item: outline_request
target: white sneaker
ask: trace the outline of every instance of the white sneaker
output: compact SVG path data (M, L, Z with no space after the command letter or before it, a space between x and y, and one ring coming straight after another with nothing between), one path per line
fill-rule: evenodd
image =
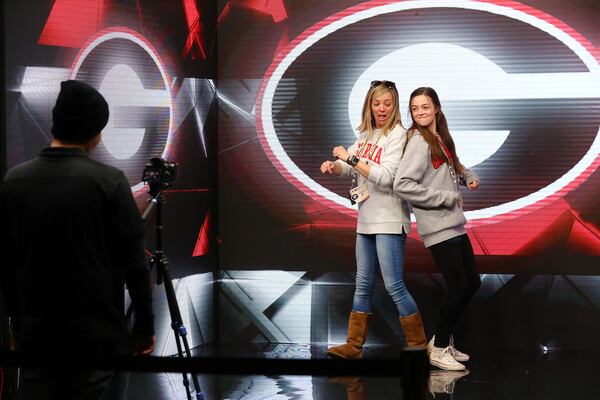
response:
M429 356L430 364L442 369L447 370L452 370L456 371L465 370L465 366L454 359L450 352L450 346L443 348L433 346L433 347Z
M469 361L470 357L469 355L458 350L454 347L454 341L453 336L450 336L449 346L448 346L450 349L450 353L455 360L461 362L465 362ZM427 351L428 349L428 354L431 354L435 341L435 334L430 341L428 342Z
M429 391L435 399L435 394L453 394L456 381L465 376L469 374L469 370L459 371L452 371L434 370L430 372L428 383L428 387Z
M450 336L449 345L451 354L455 360L461 362L465 362L469 361L470 357L469 355L458 350L454 347L454 341L453 336Z

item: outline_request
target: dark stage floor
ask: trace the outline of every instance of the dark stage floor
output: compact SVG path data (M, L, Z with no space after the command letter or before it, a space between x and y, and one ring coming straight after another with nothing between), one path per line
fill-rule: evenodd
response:
M447 372L431 367L428 399L500 399L546 400L585 399L600 399L600 384L597 365L600 354L592 352L574 352L560 351L545 352L506 351L471 353L472 360L467 363L468 372ZM259 376L224 376L200 375L199 380L207 400L236 399L243 400L266 399L372 400L403 399L402 386L399 378L331 378L320 376ZM187 399L180 374L131 374L128 400L157 399ZM293 359L325 358L326 346L265 344L248 346L228 345L218 353L222 356ZM365 359L393 359L398 357L400 349L378 346L367 348ZM195 356L216 356L214 348L195 349Z

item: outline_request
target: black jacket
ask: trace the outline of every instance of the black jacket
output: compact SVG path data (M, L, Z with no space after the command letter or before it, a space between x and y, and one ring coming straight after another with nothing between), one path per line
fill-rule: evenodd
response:
M128 337L124 316L124 281L128 287L136 313L135 333L150 335L154 334L150 274L144 253L143 240L143 224L132 195L128 181L120 170L92 160L82 150L69 148L46 148L39 156L8 171L0 189L0 238L1 254L6 256L0 265L2 289L10 313L17 323L20 343L24 351L55 347L97 346L100 352L125 352Z

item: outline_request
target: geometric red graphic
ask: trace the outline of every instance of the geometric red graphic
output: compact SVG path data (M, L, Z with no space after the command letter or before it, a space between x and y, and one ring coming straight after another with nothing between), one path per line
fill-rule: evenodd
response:
M201 256L208 254L209 250L210 240L210 235L209 237L210 232L211 216L210 212L208 212L205 218L204 222L201 227L192 256L194 257Z
M245 8L265 14L271 15L275 23L277 23L288 18L287 12L283 0L230 0L227 4L221 14L220 18L229 11L229 6L237 6Z
M221 13L217 19L217 27L220 27L223 21L223 20L228 14L231 9L230 3L227 3L224 7Z
M548 223L543 230L537 232L535 237L521 247L516 253L520 255L534 255L546 253L550 254L563 251L573 224L574 219L571 209L566 209L560 216L553 218L548 218ZM521 230L531 232L530 225L523 225L528 227ZM542 218L543 214L537 217Z
M288 27L287 25L282 35L275 51L275 54L279 53L279 51L289 44L290 40L289 33L289 26Z
M600 256L600 234L592 227L584 224L580 220L576 219L573 224L566 245L568 249L574 252L584 254L595 256Z
M200 16L200 12L197 8L194 0L183 0L185 14L189 32L189 34L183 49L182 56L184 59L191 51L192 59L196 59L200 56L205 59L206 58L206 54L201 34L202 34L203 27Z
M521 215L517 218L479 226L467 228L475 254L514 255L534 255L546 253L550 254L558 252L572 252L580 254L600 255L600 233L592 225L587 225L581 220L564 199L560 199L530 213Z
M556 237L558 241L552 244L559 246L564 246L574 218L569 205L564 199L560 199L541 208L514 218L493 223L471 227L467 226L467 230L472 241L475 254L514 255L528 255L537 254L543 246L542 242L547 241L552 237ZM549 232L553 233L549 237Z
M105 3L103 0L56 0L54 4L38 41L39 44L44 45L67 47L72 48L81 48L88 38L98 31L99 31L103 23Z

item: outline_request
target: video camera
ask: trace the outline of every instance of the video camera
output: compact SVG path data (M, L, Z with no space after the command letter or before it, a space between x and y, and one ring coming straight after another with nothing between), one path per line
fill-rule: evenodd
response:
M158 157L150 159L146 164L143 172L142 181L148 184L152 188L162 189L171 186L176 179L177 175L177 164L174 162L170 162Z

